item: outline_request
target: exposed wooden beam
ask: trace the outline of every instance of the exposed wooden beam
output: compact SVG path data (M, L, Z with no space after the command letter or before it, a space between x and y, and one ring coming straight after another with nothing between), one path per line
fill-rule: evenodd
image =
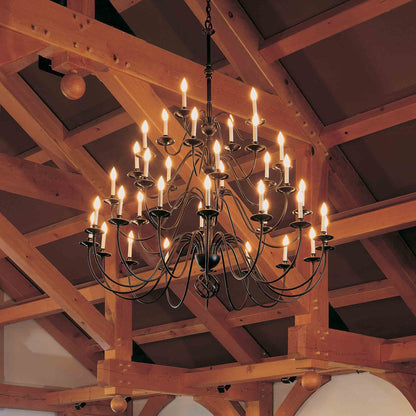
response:
M388 362L399 362L412 361L416 360L416 340L410 340L412 341L394 342L387 342L381 346L381 360Z
M95 0L67 0L67 7L75 11L77 11L87 16L94 17L95 15Z
M170 403L175 399L175 396L167 395L162 395L149 398L143 408L137 416L156 416Z
M178 93L180 82L184 75L184 67L188 81L192 87L189 91L189 97L202 102L206 101L202 66L152 45L142 40L101 23L93 19L77 14L77 20L74 19L72 11L66 8L45 0L34 0L32 14L28 15L20 3L15 0L0 4L0 25L33 38L40 39L48 43L107 66L127 73ZM244 119L251 117L251 106L240 97L249 97L250 87L236 80L221 74L216 74L216 81L213 85L213 94L216 98L216 107L223 111L230 112ZM262 116L268 120L267 128L274 130L281 130L290 136L304 140L304 134L298 126L289 116L289 111L276 96L260 91L259 102L262 109ZM131 50L140 50L140 54L131 54ZM47 28L47 35L43 31L35 28ZM80 23L84 26L81 30Z
M45 166L16 157L9 156L5 154L0 154L0 190L39 200L69 207L84 211L90 210L92 204L91 200L93 193L93 189L89 183L81 176L77 174L63 171L49 166Z
M413 95L388 104L386 104L366 112L358 114L352 117L327 126L322 130L321 138L326 147L328 148L348 142L370 134L375 133L402 123L416 119L416 95Z
M18 267L25 273L56 301L62 306L63 310L67 312L81 327L105 349L107 349L113 344L112 333L112 326L71 284L37 249L33 248L29 241L3 216L0 216L0 247L3 252L15 262Z
M121 13L131 7L141 2L143 0L111 0L111 2L120 14Z
M223 399L216 399L208 397L195 396L194 401L201 405L206 409L214 416L241 416L232 404L231 402Z
M259 384L259 389L260 395L259 400L255 401L248 401L246 405L246 416L273 416L273 384L270 382L263 382Z
M302 387L300 381L297 381L278 409L274 414L274 416L295 416L299 409L306 401L310 396L314 394L316 390L307 390ZM318 389L329 382L332 378L329 376L323 376L321 384Z
M413 375L394 372L389 373L374 373L375 376L379 377L388 382L398 389L406 398L409 402L413 409L416 411L416 388L415 390L416 382L416 377Z
M412 0L392 0L388 1L378 0L350 0L343 3L339 6L317 15L270 38L263 42L260 51L266 61L270 63L307 47L360 24L392 10L402 5L407 3Z

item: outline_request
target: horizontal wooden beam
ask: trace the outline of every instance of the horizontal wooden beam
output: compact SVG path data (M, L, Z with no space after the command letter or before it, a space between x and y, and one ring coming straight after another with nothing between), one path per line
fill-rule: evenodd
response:
M74 19L74 12L47 0L33 0L33 12L28 16L20 1L15 0L0 3L0 26L7 28L79 55L109 67L129 74L178 93L181 80L184 75L184 67L190 86L189 97L203 103L206 101L203 66L164 50L109 26L80 14ZM219 73L215 77L216 81L213 85L213 94L216 98L216 107L223 111L229 112L244 119L252 117L249 99L250 86ZM279 97L259 90L259 109L261 116L268 120L267 128L274 131L281 130L290 136L308 141L300 127L289 115L289 110L281 101ZM131 50L140 50L140 54L131 54ZM247 96L247 101L240 99Z
M36 249L31 244L4 216L0 215L0 249L25 273L41 288L62 307L62 309L70 315L72 319L103 347L103 349L108 349L113 343L113 330L112 326L100 313L93 305L89 303L67 279Z
M275 61L346 30L365 22L394 9L411 1L412 0L350 0L343 3L339 6L317 15L266 40L260 48L260 52L268 63Z
M382 344L381 349L381 360L387 362L397 362L416 361L416 340L412 340L410 341L398 342Z
M348 142L370 134L372 134L405 122L410 121L416 118L416 94L391 103L383 105L379 107L327 126L323 130L321 134L321 139L324 144L328 148Z
M92 201L91 199L94 194L92 187L82 176L51 167L28 161L18 157L9 156L5 154L0 154L0 190L31 198L38 199L47 202L65 206L83 211L92 210Z

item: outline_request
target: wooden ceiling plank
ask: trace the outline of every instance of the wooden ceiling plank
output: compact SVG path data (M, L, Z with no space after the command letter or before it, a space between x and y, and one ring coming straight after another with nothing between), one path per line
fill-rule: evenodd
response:
M291 54L330 37L374 18L410 2L412 0L393 0L389 1L375 0L349 0L340 5L315 16L279 33L264 41L260 47L260 51L266 62L271 63Z
M16 157L0 154L0 190L35 199L84 211L91 210L91 197L93 189L87 181L81 176L77 174L68 172L51 167L45 166Z
M316 390L307 390L303 388L300 381L297 381L296 383L277 410L274 414L274 416L295 416L298 411L302 405L306 402L310 396L314 394ZM318 389L329 382L332 378L329 376L323 376L322 381Z
M206 99L203 66L171 53L81 14L76 14L76 20L71 10L46 0L34 0L32 13L28 13L19 1L11 0L0 5L0 25L33 38L40 39L50 44L124 72L179 93L179 86L185 70L189 85L189 97L204 103ZM213 86L213 95L216 101L216 107L222 111L231 112L238 117L245 119L252 117L250 101L245 102L241 97L249 97L250 87L243 83L221 74L216 74L216 81ZM268 120L267 129L280 130L291 136L305 141L304 133L290 117L288 109L282 105L278 97L260 91L259 103L262 107L262 116ZM140 54L132 54L131 50L140 50ZM83 23L83 28L78 27Z
M38 250L34 248L26 238L4 217L0 215L0 247L5 253L9 257L16 263L16 265L57 302L81 327L105 349L107 349L113 344L112 333L112 326L78 291Z
M351 141L389 128L415 119L416 117L416 94L384 105L363 113L358 114L354 116L336 123L331 124L323 128L321 135L321 139L328 149L334 146L343 144Z

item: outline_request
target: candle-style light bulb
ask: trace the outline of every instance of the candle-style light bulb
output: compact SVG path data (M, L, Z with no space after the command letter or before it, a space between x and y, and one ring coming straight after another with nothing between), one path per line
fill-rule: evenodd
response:
M146 148L146 149L144 153L144 174L143 172L144 177L148 177L149 175L149 164L151 156L151 153L149 148Z
M133 147L133 151L135 159L135 169L139 169L140 167L140 160L139 156L140 150L140 146L138 142L139 141L136 141Z
M168 117L169 119L168 113L165 108L164 110L163 108L162 112L163 128L163 135L166 136L168 135Z
M211 203L211 180L209 176L207 174L204 182L205 192L205 204L207 208L210 207Z
M246 241L245 246L245 253L247 257L250 257L250 254L252 249L251 245L249 241Z
M279 158L281 162L284 160L284 143L285 139L283 134L281 133L283 132L279 132L277 140L279 147Z
M146 120L142 123L141 129L142 133L142 141L143 147L145 150L148 146L147 145L147 135L149 128L149 126Z
M103 222L101 229L103 232L101 239L101 250L105 250L106 242L106 238L108 230L108 228L106 222Z
M181 83L182 99L182 108L186 108L187 106L187 98L186 94L187 92L188 86L187 82L185 78L184 77Z
M289 169L291 166L291 164L289 156L286 154L284 158L284 182L285 184L289 184Z
M250 97L252 101L253 114L254 116L257 112L257 100L258 96L256 91L253 86L252 90L251 88Z
M166 160L165 165L167 169L167 173L166 180L168 183L171 179L172 161L172 160L170 156L168 156Z
M288 260L288 249L289 239L287 235L285 235L283 241L283 262L287 262Z
M261 179L258 183L257 189L259 194L259 212L263 212L264 197L265 189L265 185L263 181Z
M167 237L164 239L163 246L164 250L167 250L169 248L170 244L170 242L168 238ZM165 262L166 263L169 257L169 251L167 251L164 258Z
M123 204L125 196L125 191L123 186L120 186L118 193L119 204L118 207L118 216L121 217L122 215Z
M89 219L90 221L90 228L93 228L94 221L95 215L95 214L96 213L92 212ZM88 239L91 240L93 239L93 234L91 233L88 234Z
M301 221L302 220L304 216L303 207L304 209L305 199L305 191L306 187L305 183L303 179L302 178L299 184L299 190L297 195L298 209L298 217Z
M225 172L225 168L224 164L220 159L219 165L219 169L221 173L224 173ZM225 180L223 179L221 179L220 182L220 187L223 188L224 188L225 184Z
M326 234L327 232L328 220L327 216L328 212L328 208L326 204L327 203L323 203L321 207L320 213L321 215L321 232L322 234Z
M130 231L128 235L128 251L127 258L130 259L132 258L132 250L134 238L134 235L132 231Z
M266 215L268 212L269 208L269 204L268 199L265 199L263 203L263 211Z
M219 171L220 159L220 154L221 148L220 144L218 140L216 140L214 144L215 163L215 170Z
M253 134L253 143L257 143L258 141L258 133L259 117L257 113L256 112L253 116L252 120Z
M193 137L197 136L196 135L196 131L198 116L198 111L196 107L194 107L191 113L192 124L191 135Z
M204 227L204 220L202 216L199 216L199 227L202 228ZM198 205L198 211L202 210L202 202L200 201Z
M227 119L227 123L229 130L229 142L232 143L234 142L234 122L233 117L230 113L228 120Z
M316 255L315 242L316 233L313 227L311 227L309 234L309 235L311 242L311 254L312 256Z
M161 207L163 206L163 193L165 186L165 182L162 176L161 176L158 181L157 188L158 186L158 206Z
M143 202L144 198L144 194L140 191L138 191L137 197L138 205L137 216L140 217L142 216Z
M113 198L115 196L116 190L116 185L117 173L115 168L114 166L110 172L111 187L111 191L110 194Z
M99 197L98 195L95 199L93 204L94 208L94 221L93 226L97 226L98 224L99 208L100 210L101 202Z
M265 169L265 178L268 179L269 179L270 173L270 168L269 170L271 159L271 157L269 152L266 152L264 157Z

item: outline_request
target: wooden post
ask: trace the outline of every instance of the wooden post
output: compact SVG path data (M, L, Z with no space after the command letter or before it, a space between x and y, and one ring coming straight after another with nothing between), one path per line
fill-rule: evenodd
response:
M273 384L269 382L264 382L259 385L260 400L247 402L246 411L246 416L272 416L273 412Z
M105 359L117 359L130 361L132 356L132 301L125 300L106 290L105 297L105 313L106 319L112 323L114 328L114 348L105 352ZM107 250L113 255L106 258L105 270L108 275L116 280L119 276L119 266L120 262L117 248L116 237L116 231L115 227L110 227L107 237ZM113 285L113 289L120 289L119 286Z

